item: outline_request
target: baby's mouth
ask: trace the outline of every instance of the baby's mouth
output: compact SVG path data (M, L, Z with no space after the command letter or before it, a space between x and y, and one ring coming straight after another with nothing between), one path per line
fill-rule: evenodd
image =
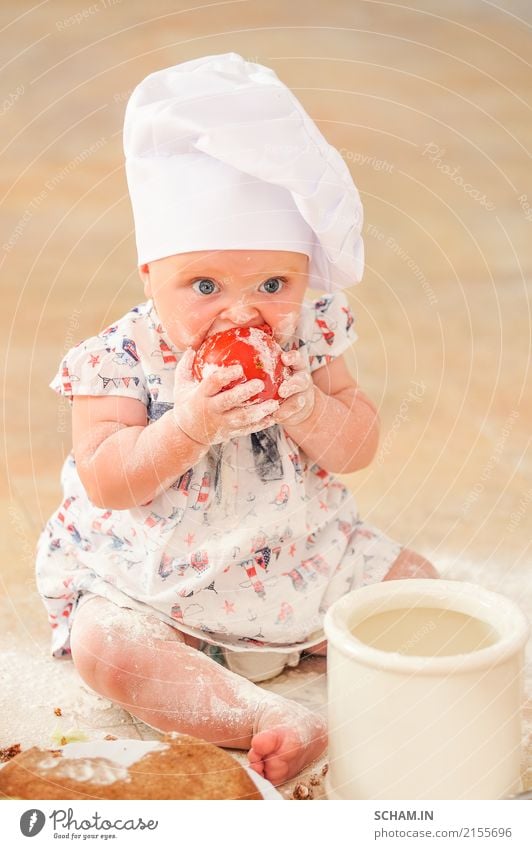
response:
M232 325L228 325L224 327L219 327L215 329L211 327L206 334L205 339L219 332L224 332L224 331L242 328L242 329L247 328L264 326L265 322L263 321L256 321L251 323Z

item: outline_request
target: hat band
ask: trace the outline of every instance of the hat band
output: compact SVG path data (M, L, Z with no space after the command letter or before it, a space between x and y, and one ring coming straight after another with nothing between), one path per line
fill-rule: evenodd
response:
M190 154L177 157L152 158L148 157L129 158L126 166L135 222L139 265L171 255L196 251L221 250L269 250L301 252L311 257L315 239L314 233L297 208L290 192L285 189L250 176L205 155Z

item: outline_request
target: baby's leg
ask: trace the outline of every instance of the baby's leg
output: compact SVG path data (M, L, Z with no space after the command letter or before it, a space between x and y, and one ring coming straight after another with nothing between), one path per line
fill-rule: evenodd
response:
M119 704L136 717L160 731L174 730L200 737L219 746L248 749L248 757L254 769L273 782L280 783L294 776L308 763L320 755L326 744L326 724L322 718L296 703L262 689L218 664L185 642L184 635L156 618L131 609L121 608L98 596L78 609L71 631L72 657L79 674L93 690Z

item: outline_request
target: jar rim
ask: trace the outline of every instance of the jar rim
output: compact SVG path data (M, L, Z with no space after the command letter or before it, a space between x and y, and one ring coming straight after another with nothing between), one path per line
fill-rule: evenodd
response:
M329 644L345 655L355 659L363 665L399 672L435 675L464 672L498 665L524 648L530 629L526 616L516 603L502 595L469 582L438 579L405 579L370 585L352 591L334 602L325 615L324 628ZM385 611L406 608L415 602L415 606L423 605L465 613L479 619L498 632L500 638L488 646L466 653L438 656L409 655L386 651L370 646L355 637L350 630L356 622ZM360 620L355 616L359 610L361 614Z

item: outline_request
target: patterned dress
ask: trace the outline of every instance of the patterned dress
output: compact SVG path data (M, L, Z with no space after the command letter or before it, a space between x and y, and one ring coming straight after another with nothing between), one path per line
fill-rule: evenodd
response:
M234 650L264 649L288 652L317 644L323 638L322 617L332 602L353 588L382 580L402 547L360 519L353 497L343 483L307 457L280 425L211 447L206 455L146 505L120 511L93 506L80 480L72 452L62 468L63 502L45 525L38 541L36 571L38 588L47 609L52 630L52 654L57 657L68 656L70 628L81 599L98 594L122 606L154 613L162 620L209 643ZM146 405L150 424L172 407L175 367L182 353L175 348L162 326L151 299L134 308L114 324L68 351L50 387L71 400L74 395L118 395L137 399ZM303 303L297 330L284 349L302 348L313 372L347 350L356 337L346 296L340 292Z

